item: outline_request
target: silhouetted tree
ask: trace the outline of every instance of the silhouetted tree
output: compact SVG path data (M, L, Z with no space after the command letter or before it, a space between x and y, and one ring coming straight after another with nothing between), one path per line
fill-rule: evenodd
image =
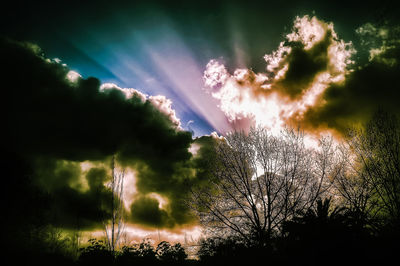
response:
M368 123L365 127L351 130L346 141L343 149L347 155L349 164L346 171L342 171L335 183L338 191L343 197L348 208L359 215L360 219L377 229L384 224L391 224L392 229L399 230L400 216L400 128L396 117L383 111L378 111Z
M103 220L104 230L106 237L107 245L110 251L115 255L115 251L117 247L125 225L123 219L124 215L123 194L124 182L125 170L117 171L115 163L115 156L112 157L111 168L112 172L111 179L109 186L111 193L110 206L111 216L109 220L107 216L107 218Z
M114 257L113 253L109 250L108 246L101 240L94 239L90 239L89 241L90 245L86 247L80 249L80 254L78 262L81 265L91 265L95 266L102 265L112 265L114 261Z
M161 261L169 263L183 262L187 257L187 255L184 249L179 242L174 245L171 245L168 241L163 241L158 244L156 251L157 258Z
M315 207L302 214L299 214L289 221L284 222L283 227L283 232L286 237L287 253L292 256L290 259L294 262L301 262L310 265L319 265L323 259L329 258L328 263L337 264L335 263L347 264L362 254L362 244L359 232L352 230L352 220L345 207L332 206L330 198L324 200L318 199ZM334 253L334 257L329 255Z
M116 259L117 264L120 265L144 264L149 265L156 263L156 252L152 244L148 239L145 239L140 243L129 246L122 247L121 251L118 255Z
M208 186L200 186L192 190L192 206L196 211L203 225L220 235L232 233L241 236L248 242L254 242L262 246L271 239L273 233L278 231L282 222L292 218L296 212L309 209L318 197L326 193L335 174L335 148L331 138L320 139L319 150L306 148L302 132L289 129L282 131L281 135L277 136L272 135L264 128L252 128L248 134L241 132L234 132L226 136L224 140L218 141L215 148L216 160L212 163L210 172L212 177Z
M212 237L200 240L200 248L197 253L199 259L203 262L209 263L216 262L220 262L228 260L236 260L241 257L246 257L246 251L248 251L248 248L241 238L233 236L229 236L224 238L218 237Z
M335 227L339 227L346 226L345 208L336 206L337 207L332 207L331 203L331 199L327 198L323 200L319 199L316 202L316 207L308 209L304 214L296 215L291 221L286 221L283 225L283 229L284 233L288 233L290 237L298 239L303 238L326 238L326 233L335 233Z

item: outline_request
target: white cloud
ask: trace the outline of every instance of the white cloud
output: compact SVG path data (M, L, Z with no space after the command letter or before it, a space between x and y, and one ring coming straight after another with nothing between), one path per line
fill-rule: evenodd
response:
M180 119L176 116L176 112L172 107L172 101L164 96L163 95L149 96L135 89L131 88L121 88L113 83L105 83L100 86L100 90L103 91L107 90L114 89L118 90L124 93L127 99L131 98L135 96L139 98L144 102L147 100L158 110L169 118L169 119L177 129L182 130L181 125Z
M266 68L268 72L272 72L273 73L282 68L282 64L283 64L286 57L291 51L291 47L286 46L285 47L284 42L281 42L277 50L273 51L271 54L267 54L263 56L267 64Z
M127 99L134 97L132 96L135 96L141 99L143 103L144 102L145 102L148 96L137 90L132 88L122 88L113 83L102 83L100 87L100 91L110 90L113 89L121 91L125 96Z
M217 89L223 86L229 77L230 76L224 65L215 60L210 60L206 67L206 69L204 73L204 80L206 87L206 88L213 89Z
M66 79L73 83L75 83L80 79L78 78L82 78L82 76L78 73L74 71L70 70L67 74L66 78L68 78Z
M148 97L148 99L161 113L165 114L178 129L182 129L180 120L176 115L176 113L174 109L172 109L172 101L164 96L162 95L158 95L156 96L152 96Z
M307 15L302 17L296 17L293 28L293 32L286 36L287 40L291 42L301 42L304 46L305 50L309 50L311 48L317 43L322 40L325 36L327 28L333 28L333 23L327 24L317 19L315 16L311 18Z

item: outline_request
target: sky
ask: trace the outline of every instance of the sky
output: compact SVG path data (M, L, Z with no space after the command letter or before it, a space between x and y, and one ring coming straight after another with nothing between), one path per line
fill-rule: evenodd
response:
M350 125L365 122L378 107L399 114L400 19L393 1L344 2L303 1L121 1L71 1L13 1L1 17L1 57L6 70L2 70L4 108L7 115L4 148L10 155L11 185L22 184L26 192L14 202L17 209L29 205L33 208L46 209L46 221L60 227L89 229L100 228L99 218L107 212L103 201L109 196L105 186L110 172L110 160L115 153L120 167L128 169L126 198L129 222L141 228L175 230L197 225L195 219L181 202L192 186L208 181L204 172L205 159L211 156L209 147L215 136L256 125L264 126L277 134L285 126L300 126L313 135L328 131L340 137Z
M265 72L266 64L262 56L275 50L285 35L290 32L295 16L314 15L327 22L333 22L339 37L347 42L351 41L355 44L360 41L355 30L366 23L382 24L386 20L395 20L397 15L390 2L368 3L324 4L317 1L290 1L285 5L270 1L250 1L246 3L239 1L117 1L111 5L108 1L58 1L54 3L41 2L20 4L18 0L4 16L2 25L7 35L16 39L33 42L42 48L48 58L58 58L84 77L96 77L104 83L111 82L123 88L134 88L150 95L163 95L172 100L173 106L185 129L193 130L197 137L214 131L223 132L232 129L217 106L218 102L210 95L203 92L203 72L210 59L222 60L231 72L238 68L247 68L257 72Z

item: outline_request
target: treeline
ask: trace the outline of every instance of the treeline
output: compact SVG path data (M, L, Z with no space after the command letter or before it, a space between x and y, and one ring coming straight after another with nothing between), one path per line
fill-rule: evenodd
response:
M360 219L358 215L343 208L333 207L330 199L316 201L316 205L305 214L296 216L291 220L283 223L281 233L270 238L266 244L261 245L257 240L251 243L246 241L241 237L211 238L203 240L198 253L200 264L204 265L233 264L244 264L257 265L261 262L265 265L385 265L398 260L399 248L398 243L400 235L395 228L383 228L379 231L373 230Z
M110 249L105 240L93 238L88 240L88 243L83 243L77 246L75 240L69 235L64 234L57 230L47 228L38 235L34 236L35 240L31 239L28 243L21 243L19 247L13 246L12 249L4 247L4 257L10 265L72 265L79 266L122 265L184 265L195 262L188 259L188 256L184 248L180 243L172 244L166 241L162 241L155 247L150 240L146 239L139 243L130 245L126 245L114 250ZM29 238L28 235L25 239Z
M383 265L397 260L399 249L398 243L400 235L394 227L382 227L378 231L369 226L356 214L343 207L333 206L331 199L316 200L316 205L305 213L297 216L283 224L281 233L270 238L268 242L260 245L256 237L248 236L255 241L249 241L239 236L213 237L205 238L199 241L199 245L195 259L189 259L184 247L178 243L173 245L165 241L160 242L155 248L150 241L145 240L137 244L122 247L113 252L108 247L104 241L90 238L89 243L79 248L68 238L56 233L43 235L27 249L14 249L5 254L4 258L10 259L8 265L60 265L91 266L112 265L116 266L141 265L266 265L360 265L364 264Z
M100 240L90 239L90 245L84 248L81 248L79 257L76 263L79 265L162 265L183 264L186 262L187 256L185 250L179 242L173 245L166 241L160 242L155 249L150 241L144 239L141 243L128 246L124 246L120 249L113 252Z

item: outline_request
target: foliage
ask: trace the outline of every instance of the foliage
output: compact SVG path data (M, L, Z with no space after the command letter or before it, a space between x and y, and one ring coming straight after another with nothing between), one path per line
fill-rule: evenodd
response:
M316 261L321 260L327 257L331 254L340 254L340 257L332 258L330 262L344 263L343 258L346 257L347 262L356 258L366 252L366 242L371 247L372 238L366 229L358 227L356 216L351 213L348 209L337 206L333 206L331 199L318 199L314 207L306 212L295 217L291 220L284 223L283 226L284 239L287 250L284 251L291 254L297 259L305 262L310 255Z
M205 261L221 260L229 258L233 258L238 257L246 251L246 246L242 239L238 237L230 236L226 238L212 237L205 239L200 240L200 248L197 254L200 260Z
M158 245L156 249L156 255L159 260L166 262L180 262L184 261L187 257L187 255L184 249L179 242L173 245L166 241L161 241Z
M90 245L86 247L80 249L79 264L82 265L110 265L113 263L114 259L112 252L110 251L104 241L95 239L90 239L89 241Z
M187 257L187 255L184 249L179 242L173 245L166 241L163 241L159 243L156 249L155 249L150 241L145 239L141 243L130 246L124 246L121 251L116 258L116 264L119 265L145 264L150 265L159 263L169 264L184 263Z
M375 229L377 233L382 226L388 226L395 230L399 230L400 214L400 128L398 120L395 116L379 110L368 123L362 128L354 128L350 131L342 149L345 157L349 157L348 163L342 170L342 174L334 181L338 192L344 201L344 205L362 218L366 224Z
M130 246L126 246L122 247L121 252L118 253L116 260L118 265L130 265L136 263L151 264L156 262L156 253L154 248L152 244L149 239L144 239L141 243Z
M331 199L323 199L325 200L318 199L316 203L316 207L308 210L307 212L302 215L294 217L291 221L288 221L283 224L283 233L294 239L303 239L307 238L314 239L323 239L330 235L335 236L339 232L346 232L347 224L346 217L344 213L345 209L337 207L331 207Z

